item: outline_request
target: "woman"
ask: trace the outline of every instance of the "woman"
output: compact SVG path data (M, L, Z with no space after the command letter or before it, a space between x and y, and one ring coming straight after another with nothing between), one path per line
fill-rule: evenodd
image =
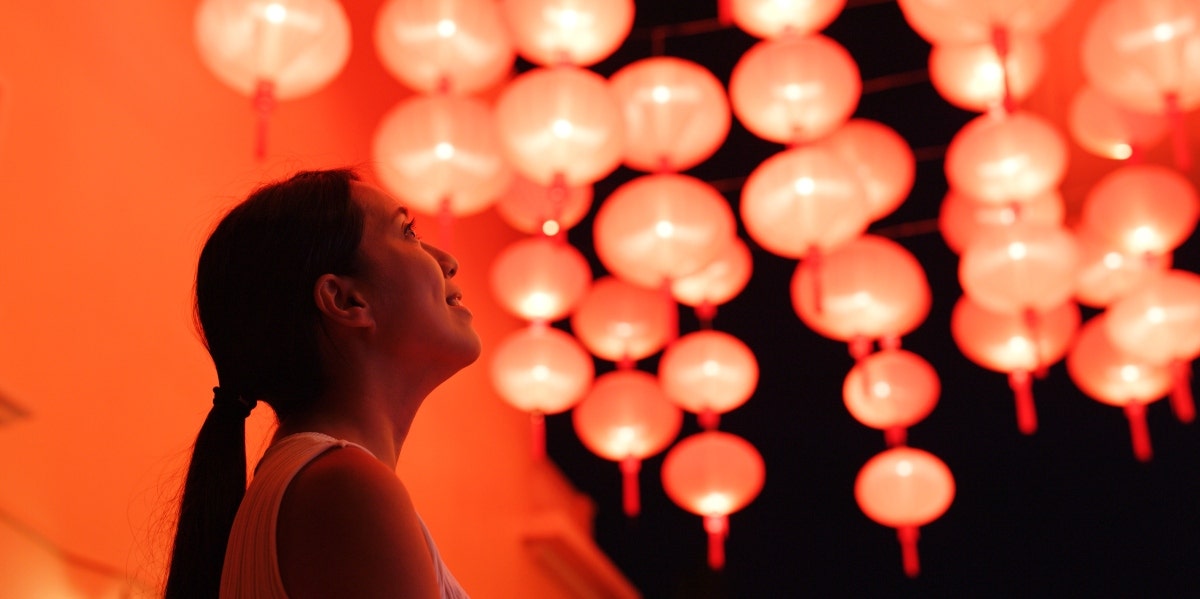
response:
M412 216L385 192L359 181L351 171L309 171L260 189L226 215L213 232L201 252L196 279L196 314L218 377L213 406L198 435L187 476L166 591L167 597L229 597L467 597L443 564L394 467L417 409L434 388L480 355L480 342L453 278L458 268L454 257L418 240ZM260 399L273 408L279 427L246 490L244 419Z

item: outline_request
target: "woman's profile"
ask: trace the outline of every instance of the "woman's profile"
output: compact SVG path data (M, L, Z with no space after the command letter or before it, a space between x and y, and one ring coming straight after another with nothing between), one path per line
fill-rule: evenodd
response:
M394 467L417 410L433 389L479 356L480 342L454 279L458 266L454 257L418 239L410 213L392 197L346 170L307 171L259 189L225 215L204 245L197 268L195 298L196 318L219 377L212 407L197 437L186 479L165 594L174 597L467 597L441 560ZM260 400L273 408L279 427L246 488L244 419Z

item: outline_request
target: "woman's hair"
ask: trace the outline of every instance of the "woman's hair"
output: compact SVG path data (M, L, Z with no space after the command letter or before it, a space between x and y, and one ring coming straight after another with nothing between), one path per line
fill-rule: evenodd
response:
M323 274L355 274L364 220L363 208L351 198L351 183L358 177L350 170L302 171L289 179L260 187L219 222L200 253L195 286L195 313L202 337L216 368L221 395L240 399L250 406L257 400L267 401L281 421L321 394L324 374L320 357L321 320L313 296L315 281ZM165 593L166 597L217 597L229 532L246 487L245 413L235 402L215 401L198 434L185 482Z

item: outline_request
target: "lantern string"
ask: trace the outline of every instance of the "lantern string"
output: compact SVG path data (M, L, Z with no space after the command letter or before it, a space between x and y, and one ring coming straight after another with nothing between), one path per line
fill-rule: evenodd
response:
M888 448L902 447L907 445L907 429L904 427L891 427L884 429L885 443Z
M1036 410L1032 390L1032 378L1028 370L1016 370L1009 373L1009 384L1014 393L1018 428L1024 435L1031 435L1036 432L1037 424Z
M1125 405L1124 410L1129 423L1133 450L1136 458L1142 462L1148 462L1152 456L1152 449L1146 415L1146 405L1136 399Z
M710 407L706 405L697 415L697 421L701 428L706 431L713 431L718 429L720 417L718 413Z
M906 575L910 578L914 578L918 576L920 570L918 549L917 544L919 537L919 528L911 526L897 528L898 539L901 545L903 567Z
M531 431L532 455L536 462L546 459L546 431L544 414L539 410L534 410L530 413Z
M728 518L724 515L712 515L704 517L704 528L708 535L708 560L710 568L714 570L722 570L725 564L724 542L728 532Z
M641 466L639 458L630 456L623 459L620 463L620 467L623 477L623 506L625 513L628 517L636 517L640 512L639 474Z
M1191 367L1190 362L1180 359L1176 359L1171 362L1170 366L1173 382L1170 394L1170 403L1174 414L1179 421L1186 424L1195 421L1195 406L1191 388Z

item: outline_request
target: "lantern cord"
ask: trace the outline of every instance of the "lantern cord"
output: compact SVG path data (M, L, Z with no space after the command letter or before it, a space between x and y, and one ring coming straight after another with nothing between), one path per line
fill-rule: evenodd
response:
M630 456L621 460L620 467L623 477L623 506L626 516L635 517L639 515L640 509L639 475L641 464L638 458Z
M535 461L541 461L545 459L546 455L546 432L544 415L540 410L535 410L530 413L531 433L531 443L532 455Z
M1187 172L1191 167L1190 152L1188 146L1187 131L1183 112L1180 107L1177 93L1172 92L1165 95L1166 114L1171 130L1172 144L1175 166L1180 172Z
M897 533L902 552L902 561L905 574L910 578L916 578L919 574L920 569L917 543L919 538L919 528L909 526L897 528Z
M267 150L267 142L270 116L273 110L275 102L273 87L273 83L267 80L258 80L252 102L257 117L255 147L255 159L264 160Z
M719 414L710 407L706 407L697 413L697 417L698 423L703 430L708 431L713 431L718 429L720 417Z
M1170 403L1174 414L1179 421L1186 424L1193 422L1195 418L1195 405L1191 387L1191 365L1188 361L1177 359L1171 362L1170 367L1173 380L1173 384L1170 396Z
M1037 430L1037 418L1032 389L1032 378L1030 372L1026 370L1015 370L1009 374L1009 383L1015 397L1017 422L1019 431L1026 435L1032 435Z
M904 427L891 427L884 429L885 443L888 448L902 447L907 445L907 429Z
M1152 450L1148 426L1146 418L1146 405L1139 401L1135 400L1125 405L1124 410L1129 423L1134 455L1140 462L1148 462L1152 456Z
M724 542L728 532L728 518L724 515L712 515L704 517L704 528L708 535L708 562L711 569L718 571L723 569L725 562Z

